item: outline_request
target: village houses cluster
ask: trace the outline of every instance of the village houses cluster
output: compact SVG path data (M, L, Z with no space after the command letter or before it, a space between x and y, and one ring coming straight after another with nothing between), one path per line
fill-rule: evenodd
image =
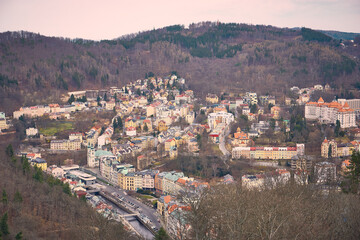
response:
M295 86L289 89L298 95L297 99L285 96L280 100L268 94L258 96L256 92L247 92L240 95L218 94L208 93L204 101L196 99L192 90L187 89L184 79L173 75L166 79L152 77L135 81L120 88L112 87L108 90L92 90L69 92L67 97L74 100L67 105L53 104L21 108L13 113L13 118L18 119L22 116L37 118L45 115L52 119L70 119L73 113L81 111L114 111L114 116L106 127L95 123L86 133L70 132L68 139L50 139L49 151L56 152L86 150L88 168L97 173L106 181L127 191L149 190L161 196L157 203L157 211L163 217L166 228L173 237L179 230L179 218L190 209L175 196L185 192L196 194L211 186L206 181L185 176L183 172L173 171L159 171L154 168L161 160L177 158L180 150L195 156L199 153L201 135L208 134L209 143L218 145L222 154L235 160L266 161L286 161L288 168L278 167L276 170L257 174L243 174L240 180L243 187L250 189L260 189L268 186L272 187L293 180L300 184L308 184L312 168L318 184L325 184L336 181L338 176L336 166L329 158L343 158L341 173L345 172L349 163L348 157L355 151L359 150L360 129L356 129L360 108L360 99L340 99L327 103L320 97L317 102L309 102L312 94L316 91L331 91L330 85L301 89ZM352 141L344 143L334 139L324 139L319 150L322 161L316 161L313 156L306 155L305 143L289 143L282 142L267 146L255 144L255 139L265 135L269 132L290 134L290 119L285 117L287 109L295 105L306 105L303 119L324 124L340 125L341 129L352 131L356 139ZM85 186L96 182L96 177L80 171L78 166L72 164L60 167L53 165L48 167L46 161L37 153L27 153L26 156L31 164L68 183L78 196L86 195ZM243 129L238 126L235 132L230 133L232 125L242 118L249 123L248 127ZM28 137L39 136L39 131L35 126L25 130ZM0 130L9 128L4 113L0 113ZM234 178L228 174L222 178L221 185L235 182ZM128 158L136 158L136 165L127 163ZM92 198L96 207L103 208L96 198ZM195 100L201 103L199 109L195 109ZM200 121L196 121L198 116L202 117ZM187 231L191 227L185 224Z

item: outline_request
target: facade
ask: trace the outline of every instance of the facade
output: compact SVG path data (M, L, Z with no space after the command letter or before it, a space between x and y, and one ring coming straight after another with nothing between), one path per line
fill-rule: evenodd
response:
M310 156L302 155L295 155L295 156L291 158L291 170L295 171L297 170L301 170L305 171L310 172L312 166L312 162L313 160Z
M217 95L215 94L209 94L211 93L207 94L206 98L206 102L213 103L213 104L218 103L219 99Z
M325 138L321 146L321 157L326 158L338 157L337 156L337 143L333 140L329 141Z
M286 159L290 160L293 157L297 155L302 155L304 150L304 144L297 144L297 146L295 147L236 147L232 149L232 158L237 159L238 159L242 157L248 159L268 159L277 160Z
M258 189L263 187L265 182L264 175L259 174L257 175L246 175L242 176L241 182L243 187L247 189Z
M34 136L38 134L38 129L34 128L27 128L26 131L26 136L30 137L28 136Z
M50 149L55 150L80 150L81 148L81 141L77 139L73 140L52 140L50 143Z
M350 108L346 101L343 106L341 103L334 101L330 103L325 103L323 99L319 98L318 102L310 102L306 103L305 108L305 118L308 119L321 121L319 122L327 124L329 123L336 124L336 121L339 120L341 128L345 128L356 127L356 115L354 110Z
M0 112L0 131L3 129L7 129L8 127L6 121L5 113L4 112Z
M30 163L31 166L39 168L43 171L46 171L47 169L47 163L44 159L38 158L34 159L32 159Z
M47 173L52 175L57 178L63 178L65 173L63 169L59 167L55 166L57 165L51 165L53 166L49 166L46 171Z
M314 170L317 182L318 183L323 184L327 184L335 182L336 178L336 166L334 163L326 162L320 162L315 165Z
M184 177L184 174L181 172L176 172L172 171L174 172L169 172L163 177L162 182L162 186L163 192L164 194L177 195L178 193L178 188L176 183L178 179Z
M161 120L160 122L159 120L158 127L158 131L161 132L166 131L168 128L165 121Z
M129 172L131 173L123 174L118 174L118 183L121 188L125 190L133 191L137 191L137 190L142 188L142 176L134 172Z
M227 125L234 121L234 116L232 113L222 112L218 112L216 113L210 113L208 117L208 124L211 130L215 129L216 125L220 124L218 123L223 123Z
M126 128L126 135L129 136L136 136L136 127L130 127Z
M76 139L80 140L81 143L83 140L83 134L79 132L73 132L69 134L69 140L76 140Z

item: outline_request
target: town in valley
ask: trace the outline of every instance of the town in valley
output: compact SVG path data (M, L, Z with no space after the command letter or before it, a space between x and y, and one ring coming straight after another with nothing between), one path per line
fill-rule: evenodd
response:
M17 132L22 140L17 148L7 147L42 174L51 175L70 188L71 194L85 201L104 217L120 222L131 232L146 239L152 239L161 227L173 238L180 239L179 232L185 236L193 227L182 218L191 208L189 200L216 186L238 184L244 189L257 190L285 186L290 182L300 185L311 185L325 194L331 191L342 192L342 184L351 165L351 155L359 150L360 136L359 120L360 99L343 99L329 84L304 87L293 86L285 93L275 95L261 94L251 90L199 94L188 87L186 80L175 71L166 76L156 76L150 72L144 79L134 80L128 84L102 89L88 89L68 92L62 96L63 102L21 107L10 115L0 112L0 135L11 136Z

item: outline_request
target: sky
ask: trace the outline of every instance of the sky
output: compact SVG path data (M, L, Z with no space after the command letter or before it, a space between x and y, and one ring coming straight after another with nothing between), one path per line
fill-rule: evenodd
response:
M119 0L0 0L0 32L21 30L38 33L43 35L72 38L81 38L94 40L113 39L124 35L163 27L176 24L187 26L191 23L206 21L234 22L239 23L269 25L280 27L308 27L313 29L334 30L360 33L360 0L176 0L145 0L129 1Z

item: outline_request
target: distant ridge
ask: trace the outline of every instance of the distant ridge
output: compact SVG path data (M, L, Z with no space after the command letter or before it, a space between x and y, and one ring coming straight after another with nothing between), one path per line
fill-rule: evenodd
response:
M340 40L353 40L356 38L354 37L360 36L360 33L344 32L328 30L316 30L323 33L335 39Z
M191 23L188 28L183 25L175 25L120 37L116 39L97 41L43 36L39 34L24 31L0 33L0 110L10 113L21 106L52 102L56 102L66 91L107 88L111 86L121 86L135 79L144 78L150 71L156 76L166 76L174 70L185 78L190 88L201 95L231 91L238 93L250 90L263 94L267 93L280 96L294 85L301 87L311 86L317 84L329 84L335 89L345 89L360 81L360 44L343 41L342 45L339 40L324 33L337 31L321 31L304 28L299 29L279 28L271 26L213 22Z

